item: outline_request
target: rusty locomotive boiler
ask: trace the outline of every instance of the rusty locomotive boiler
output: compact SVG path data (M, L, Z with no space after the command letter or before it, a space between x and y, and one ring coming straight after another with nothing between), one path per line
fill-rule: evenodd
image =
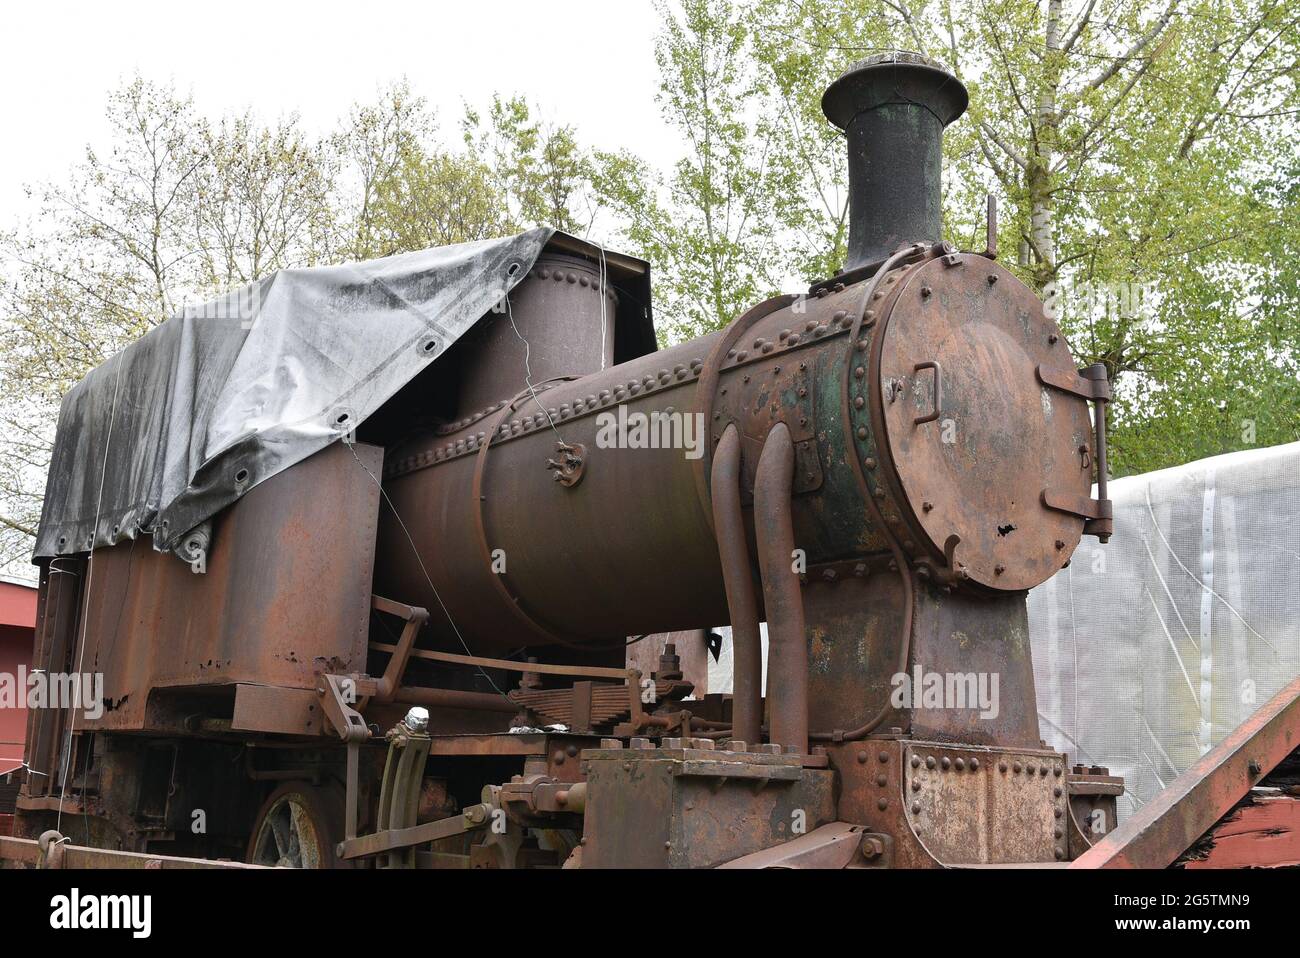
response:
M940 135L967 107L966 89L941 66L908 54L863 60L825 92L826 117L845 131L850 159L850 257L839 275L752 307L721 332L655 350L646 263L554 234L508 298L348 435L248 490L204 529L205 571L128 541L42 561L37 663L50 670L81 659L102 671L109 706L97 720L44 709L29 723L30 768L19 800L21 830L32 837L54 826L86 846L275 864L458 867L917 867L1074 859L1113 826L1120 779L1074 766L1039 737L1025 595L1065 565L1084 534L1107 538L1104 368L1077 370L1062 335L1032 291L996 262L991 223L989 250L962 253L940 239ZM734 691L696 697L669 654L650 675L628 665L627 648L647 634L731 625ZM769 642L764 686L760 622Z

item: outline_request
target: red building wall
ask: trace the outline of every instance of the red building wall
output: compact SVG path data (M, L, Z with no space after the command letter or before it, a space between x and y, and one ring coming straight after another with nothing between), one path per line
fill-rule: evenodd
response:
M29 669L32 661L36 608L36 587L4 579L0 581L0 675L7 676L9 683L17 682L19 665ZM16 707L0 707L0 834L10 834L12 794L17 788L6 783L7 774L23 763L27 712L22 696L17 696Z

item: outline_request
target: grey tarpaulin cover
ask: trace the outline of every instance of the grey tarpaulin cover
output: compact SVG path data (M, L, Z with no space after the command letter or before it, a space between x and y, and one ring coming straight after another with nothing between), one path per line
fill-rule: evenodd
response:
M1070 566L1029 594L1030 628L1041 729L1046 742L1084 763L1104 765L1127 780L1121 812L1140 807L1300 673L1300 442L1287 445L1235 453L1115 481L1108 487L1115 509L1115 532L1107 546L1085 537Z
M81 551L151 531L156 550L178 549L190 533L251 488L347 434L441 354L524 278L554 231L542 227L508 238L456 245L358 263L281 271L228 297L175 315L92 371L62 402L35 550L36 558Z

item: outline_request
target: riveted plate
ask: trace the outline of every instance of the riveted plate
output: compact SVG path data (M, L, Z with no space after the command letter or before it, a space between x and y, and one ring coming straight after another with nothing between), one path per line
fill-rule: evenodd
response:
M904 762L904 810L915 833L935 859L948 865L1053 862L1066 857L1067 795L1064 758L1049 751L1009 751L916 742L907 749Z
M1071 371L1075 366L1058 328L1035 295L1006 270L982 257L962 254L953 266L939 258L910 273L887 322L879 363L881 407L891 456L915 520L941 555L953 535L960 537L952 560L981 585L1008 590L1028 589L1048 579L1068 559L1083 533L1083 518L1044 507L1043 491L1090 497L1092 432L1086 400L1042 385L1035 372L1039 364Z

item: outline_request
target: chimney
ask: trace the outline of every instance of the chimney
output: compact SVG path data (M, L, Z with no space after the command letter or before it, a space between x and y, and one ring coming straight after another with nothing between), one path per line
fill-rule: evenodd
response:
M939 240L941 227L941 158L942 130L964 112L969 102L966 87L942 65L916 53L896 52L874 55L856 63L824 92L821 107L829 120L847 133L850 200L848 254L845 271L883 260L904 243Z

